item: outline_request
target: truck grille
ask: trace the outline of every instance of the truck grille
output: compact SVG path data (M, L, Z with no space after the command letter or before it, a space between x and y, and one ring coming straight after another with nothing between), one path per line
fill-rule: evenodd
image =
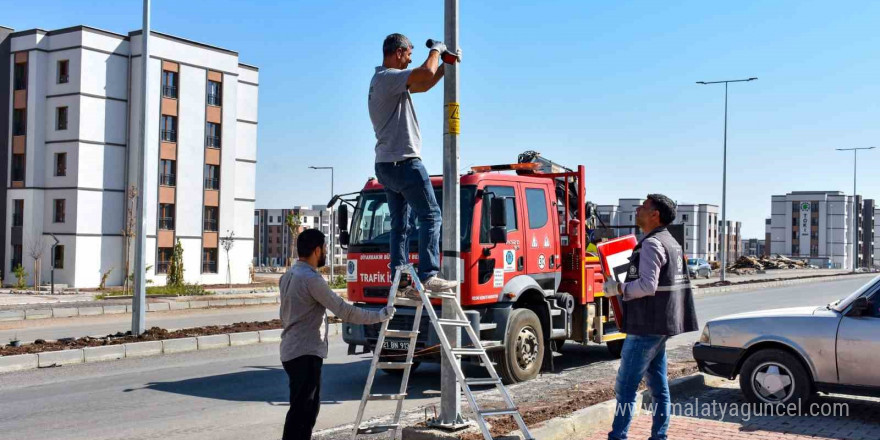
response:
M380 298L387 299L388 297L390 286L383 287L364 287L364 297L369 298Z

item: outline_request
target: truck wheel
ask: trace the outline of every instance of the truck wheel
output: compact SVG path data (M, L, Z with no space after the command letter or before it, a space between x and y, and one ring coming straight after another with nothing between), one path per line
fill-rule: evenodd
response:
M403 369L382 369L381 371L386 374L399 377L403 375ZM390 358L380 357L380 362L402 362L406 360L405 356L398 357ZM411 373L415 371L419 366L421 362L414 360L410 370Z
M541 323L537 315L529 309L516 309L511 312L508 323L504 350L495 355L499 371L505 384L510 384L527 381L536 377L540 371L544 357L545 345Z
M616 340L607 342L606 345L609 352L615 359L620 359L621 357L622 350L624 339L619 339L621 340Z
M806 402L813 396L813 384L810 375L796 357L786 351L775 349L765 349L752 354L744 361L740 374L740 388L747 401L754 404L785 405L791 403Z

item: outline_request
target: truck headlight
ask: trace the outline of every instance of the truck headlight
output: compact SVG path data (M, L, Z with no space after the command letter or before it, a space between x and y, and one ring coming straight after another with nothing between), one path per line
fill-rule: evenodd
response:
M711 345L710 331L708 325L704 325L704 327L700 336L699 341L699 342L707 345Z

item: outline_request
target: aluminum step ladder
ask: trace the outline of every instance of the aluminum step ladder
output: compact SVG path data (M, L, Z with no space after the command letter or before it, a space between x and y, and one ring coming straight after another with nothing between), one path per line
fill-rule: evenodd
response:
M459 303L453 293L436 294L427 292L420 282L412 264L408 264L396 267L394 278L389 291L388 306L400 305L416 307L412 331L389 329L390 320L384 322L379 333L370 370L351 437L354 440L357 436L383 433L391 430L395 430L394 439L401 432L400 417L410 375L423 307L428 315L447 358L479 357L491 378L469 379L465 377L459 362L453 363L453 368L459 385L464 392L485 440L493 440L485 418L512 415L526 440L534 440L519 411L494 368L491 360L481 344L479 335L475 332ZM392 400L397 401L396 409L391 422L386 424L363 426L362 421L367 401ZM403 369L399 394L370 394L377 369ZM385 337L409 338L409 346L405 362L379 362ZM495 385L505 403L505 408L484 410L480 408L472 392L471 386ZM464 329L474 346L465 348L452 348L444 332L444 327L459 327ZM404 272L408 274L413 286L419 293L419 299L397 298L397 288ZM430 303L430 299L448 299L447 304L454 304L455 319L440 319Z

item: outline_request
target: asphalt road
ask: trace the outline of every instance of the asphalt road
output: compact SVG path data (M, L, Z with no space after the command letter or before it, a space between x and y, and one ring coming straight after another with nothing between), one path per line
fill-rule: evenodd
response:
M202 352L37 370L0 375L0 430L4 439L230 439L278 439L287 407L286 377L277 358L277 343ZM823 304L846 295L871 278L859 278L781 288L698 297L696 304L701 321L731 313L771 308ZM354 419L369 366L368 355L347 356L340 337L334 337L323 372L322 391L323 406L316 428L321 429L348 423ZM438 400L439 366L423 365L413 375L407 409ZM555 362L567 369L587 365L594 369L606 363L613 369L612 362L602 347L575 347ZM393 377L379 373L377 380L380 392L391 392L398 384ZM671 339L670 348L691 343L699 336L696 332ZM389 413L392 405L368 405L367 417Z

